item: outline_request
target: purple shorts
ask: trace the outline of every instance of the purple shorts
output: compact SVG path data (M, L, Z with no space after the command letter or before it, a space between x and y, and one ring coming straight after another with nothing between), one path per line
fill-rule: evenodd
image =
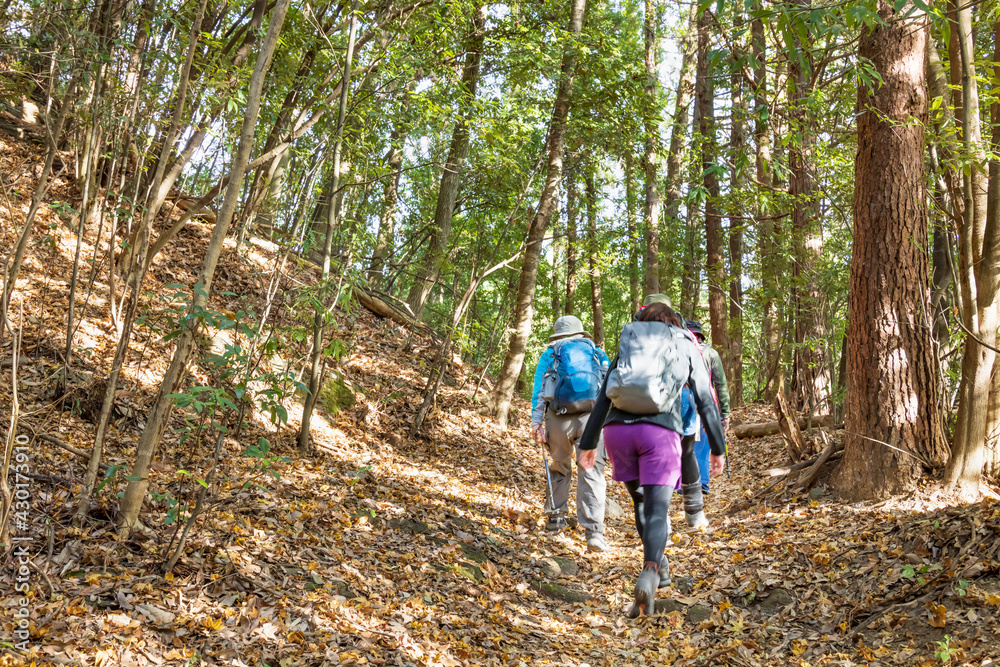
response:
M676 489L680 482L681 470L681 451L680 436L677 432L654 424L644 423L625 424L616 422L606 425L603 430L605 446L613 464L613 480L623 482L638 480L643 485L649 484L668 486Z

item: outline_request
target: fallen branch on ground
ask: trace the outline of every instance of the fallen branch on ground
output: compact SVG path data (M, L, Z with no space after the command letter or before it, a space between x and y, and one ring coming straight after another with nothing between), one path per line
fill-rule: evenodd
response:
M77 456L87 460L90 458L90 453L84 451L63 442L58 438L48 434L35 432L34 434L36 438L57 446ZM107 469L107 465L102 463L100 467L103 471Z
M773 477L787 475L793 472L807 468L815 463L821 455L792 465L783 467L767 469L760 472L762 476ZM829 456L829 460L834 460L840 458L840 452L836 450Z
M434 333L427 324L403 312L386 301L356 285L353 289L359 303L364 307L379 316L394 321L420 333L433 337Z
M735 436L740 439L753 438L776 434L779 432L779 422L776 421L754 424L743 424L733 427L732 431ZM830 427L834 426L834 420L832 415L824 415L820 416L815 416L812 420L812 427ZM808 425L808 420L804 417L798 417L798 424L799 428L806 429Z
M811 467L801 475L798 481L798 485L803 490L808 489L815 481L824 463L831 459L834 453L843 450L844 446L843 442L834 442L827 447L815 460Z

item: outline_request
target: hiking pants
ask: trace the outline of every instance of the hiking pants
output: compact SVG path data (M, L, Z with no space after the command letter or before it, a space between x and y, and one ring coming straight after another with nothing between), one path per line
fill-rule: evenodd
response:
M605 530L605 514L606 482L604 472L607 457L602 434L598 439L596 463L592 470L587 471L580 465L578 444L588 420L590 413L563 416L547 413L546 420L547 444L551 461L549 466L552 486L552 497L546 503L546 510L553 510L563 515L567 512L573 462L573 458L577 460L577 490L576 501L578 522L585 528L587 535L603 534Z
M669 506L673 491L672 487L652 484L640 485L638 479L624 483L633 502L635 525L643 544L644 562L661 563L671 532L669 513Z
M682 483L686 485L701 481L701 476L699 463L695 453L695 446L699 435L684 435L681 440L681 457Z
M703 494L709 493L709 486L710 458L711 448L705 431L703 428L699 434L699 438L694 444L694 451L697 461L700 473L700 479L702 486ZM683 482L687 483L686 477Z

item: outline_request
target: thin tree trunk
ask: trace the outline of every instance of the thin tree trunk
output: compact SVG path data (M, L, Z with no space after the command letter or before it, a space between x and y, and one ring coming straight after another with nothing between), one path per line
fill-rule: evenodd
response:
M566 280L565 315L573 315L575 311L574 299L578 287L577 264L578 251L577 242L577 226L578 200L576 185L576 171L574 162L570 159L567 164L565 183L567 203L566 252Z
M588 225L587 249L591 287L591 296L593 320L593 337L596 346L603 349L605 340L601 274L599 261L597 215L597 193L592 165L590 165L586 173L585 179L587 195Z
M191 298L191 310L197 311L207 307L214 273L240 197L242 181L252 148L255 125L259 113L263 86L288 8L290 0L278 0L272 13L266 36L261 46L250 83L238 147L231 172L232 176L214 229L207 248L204 263ZM186 366L196 346L199 323L198 318L190 318L178 338L174 354L150 410L147 423L139 439L128 485L124 492L118 524L120 532L126 537L136 526L149 482L149 467L167 426L174 393L180 388Z
M771 218L772 209L764 204L765 200L758 194L755 204L755 214L759 221L757 236L761 278L760 293L761 329L763 348L762 370L764 379L763 398L769 404L773 401L780 360L779 356L780 334L776 319L775 297L778 293L775 257L774 224ZM755 15L751 23L751 48L754 61L753 73L754 77L753 94L756 180L759 188L769 186L771 179L771 130L767 84L766 60L767 54L763 20L760 14L763 10L763 3L758 1L755 6Z
M397 121L390 136L390 149L385 161L389 172L384 185L382 206L375 246L369 268L368 281L374 285L380 285L384 275L385 264L391 259L395 233L395 217L397 209L398 195L401 172L404 157L401 143L403 136L402 124Z
M562 167L565 126L571 100L578 51L574 43L568 40L565 48L546 146L548 155L546 180L534 215L529 225L515 309L515 329L511 336L508 350L493 395L494 414L501 428L506 429L511 397L524 361L524 357L533 319L533 305L538 267L545 231L557 207ZM587 0L572 0L568 29L570 40L581 32Z
M683 170L687 135L689 128L689 108L694 93L697 56L697 4L692 4L689 9L688 24L681 43L682 58L675 99L675 107L667 158L667 170L665 186L665 218L669 226L677 225L680 221L679 213L682 200L682 188L686 175ZM695 240L689 232L694 230L692 216L688 215L683 228L684 247L682 260L680 308L683 314L693 317L699 283L696 254L689 240ZM663 270L672 265L665 263ZM661 278L661 286L666 282Z
M49 187L49 180L64 125L75 100L77 75L74 75L66 89L66 94L60 108L54 127L46 123L48 147L44 164L32 198L22 231L18 238L14 253L13 262L7 274L0 303L0 342L8 328L7 313L10 299L16 284L33 228L37 213Z
M625 198L626 216L626 229L628 237L629 257L629 313L637 312L643 299L640 290L640 281L639 250L641 242L636 222L635 209L635 179L634 158L630 150L624 158Z
M562 302L561 297L563 294L560 267L562 260L562 247L565 243L560 241L557 233L553 240L552 245L552 258L550 279L550 303L552 311L553 321L562 316Z
M939 466L948 454L936 403L938 380L930 332L926 319L928 288L927 255L923 247L928 231L925 193L924 130L927 108L923 55L926 38L926 16L908 3L897 13L883 0L877 7L885 24L866 29L861 37L859 56L870 61L882 79L877 89L858 85L858 153L855 170L854 235L850 290L846 443L842 462L834 481L841 493L856 498L873 498L914 489L923 462Z
M994 362L992 382L988 407L983 473L992 478L1000 477L1000 370ZM991 154L994 158L989 161L989 182L987 202L987 235L991 234L1000 223L1000 160L995 158L1000 151L1000 101L995 98L991 108L992 142ZM1000 18L994 22L994 49L993 76L995 80L1000 78ZM938 233L935 229L935 241Z
M1000 225L995 217L986 223L987 192L983 170L985 158L980 119L980 107L976 75L971 4L956 9L952 30L957 39L961 65L962 103L962 152L973 159L973 164L963 170L964 217L959 232L960 284L963 292L965 328L973 334L966 339L959 392L959 405L951 457L945 471L944 482L970 498L978 498L980 477L986 464L986 443L991 434L989 409L996 354L991 348L996 347L1000 322Z
M720 213L718 209L720 190L716 173L716 131L714 115L714 93L708 59L709 54L711 18L708 12L703 12L698 18L697 115L699 131L701 135L701 156L702 176L706 193L705 210L706 260L709 294L709 309L712 345L719 351L725 366L729 353L729 348L726 324L726 288Z
M659 9L656 0L645 0L644 33L645 55L644 59L646 79L645 83L643 116L644 126L644 146L643 165L645 180L644 226L646 243L644 288L647 294L659 293L659 244L660 198L658 187L659 150L660 146L659 133L660 120L658 63L660 47L659 40Z
M474 112L476 90L480 75L483 47L485 39L486 5L480 5L474 11L471 31L466 43L466 57L463 68L459 105L460 111L453 133L448 158L442 173L433 224L434 230L422 264L412 286L407 300L415 317L421 318L429 295L439 275L449 244L456 200L470 143L470 125Z
M147 260L139 262L123 316L119 321L121 329L105 390L90 458L78 499L74 522L79 526L89 513L91 494L96 483L101 461L119 376L126 357L142 291L141 286L149 265ZM189 77L195 54L198 50L201 27L207 0L201 0L189 37L189 48L179 82L177 99L163 152L167 153L179 126L184 110ZM148 229L139 235L139 241L144 244L137 249L137 256L142 260L147 257L147 248L150 237L148 227L152 227L152 220L147 211L142 224ZM163 168L159 166L153 182L155 189L162 174ZM166 160L161 158L159 165L166 165Z
M729 330L730 350L726 372L731 408L740 407L743 402L743 285L743 247L744 239L741 209L737 208L739 201L737 197L730 197L729 238ZM731 76L732 92L732 113L730 143L731 163L742 164L741 156L745 148L745 132L743 116L746 112L743 100L742 85L743 77L736 72ZM742 171L733 170L730 187L731 194L741 192L744 180Z
M831 382L830 355L826 342L827 330L824 312L824 297L819 287L816 274L823 247L813 153L815 138L813 115L808 111L812 90L810 79L813 60L809 44L796 40L796 49L801 55L790 59L789 71L792 95L791 133L796 139L789 144L790 193L792 197L793 295L795 327L794 370L796 408L815 414L829 414ZM811 8L811 0L797 0L804 12Z
M333 237L338 225L339 209L339 183L341 167L342 140L347 111L347 102L353 60L357 23L357 1L355 0L352 10L352 16L343 77L343 83L335 135L330 193L332 200L328 206L329 213L322 255L321 285L326 289L330 274ZM308 391L304 403L298 440L298 448L300 453L307 455L314 453L315 449L310 430L311 418L322 386L323 364L323 351L327 313L335 304L326 305L318 303L314 312L311 364L307 383Z

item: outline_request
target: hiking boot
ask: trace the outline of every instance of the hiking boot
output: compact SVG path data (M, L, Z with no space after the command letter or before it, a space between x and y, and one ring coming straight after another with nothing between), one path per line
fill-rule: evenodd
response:
M587 537L587 549L591 552L604 552L608 551L609 547L605 539L603 534L597 533L593 533Z
M691 528L698 529L709 526L709 522L704 512L704 505L703 490L700 482L682 485L683 495L683 500L686 522Z
M644 569L640 574L636 582L634 590L634 603L628 614L630 618L635 618L642 615L649 615L655 613L655 597L657 588L660 578L658 572L653 569Z
M549 518L545 525L545 530L549 532L557 532L564 529L569 525L566 519L562 517L554 517Z
M672 582L670 574L669 562L665 554L661 559L658 567L659 581L658 588L662 588L670 586Z

